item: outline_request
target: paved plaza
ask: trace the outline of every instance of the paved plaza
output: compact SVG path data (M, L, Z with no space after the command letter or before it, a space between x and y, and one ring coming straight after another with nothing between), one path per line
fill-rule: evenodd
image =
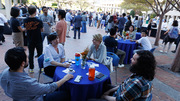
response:
M159 52L162 48L162 40L160 40L160 44L159 47L157 47L154 53L157 62L156 75L154 80L153 81L153 101L180 101L180 73L175 73L170 71L170 69L169 69L174 58L175 54L170 52L168 54L164 54ZM81 33L81 39L73 39L73 31L70 31L70 34L71 38L67 38L66 40L65 47L66 59L74 59L74 56L75 52L82 52L86 47L91 45L92 43L92 35L99 33L103 35L105 35L104 29L98 29L94 27L87 27L87 33ZM6 41L3 45L0 46L0 75L3 70L8 67L5 63L4 60L4 55L6 51L10 48L14 47L14 45L12 41L12 36L10 35L5 35ZM117 73L118 71L118 84L119 84L130 75L129 69L129 65L124 65L126 66L122 68L118 68ZM0 86L0 101L12 101L12 99L8 97L4 94L4 92ZM34 59L35 69L35 73L34 74L30 74L31 77L37 78L38 76L39 66L38 68L37 58ZM40 82L43 83L52 81L53 80L49 78L42 74L41 77ZM115 84L115 72L112 72L111 74L111 78L112 84ZM151 43L153 46L155 38L151 37L150 38ZM45 47L47 44L47 40L45 40L43 46ZM175 46L174 44L173 47L172 46L171 50L174 50ZM26 71L29 69L25 69ZM35 54L36 56L36 51Z

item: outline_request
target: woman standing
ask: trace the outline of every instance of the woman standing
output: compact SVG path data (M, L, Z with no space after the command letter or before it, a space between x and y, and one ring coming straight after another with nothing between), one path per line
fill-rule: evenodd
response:
M87 17L86 12L83 12L82 19L82 27L81 31L82 33L86 33L86 25Z
M164 43L163 51L161 49L160 52L165 52L166 45L169 42L169 45L166 53L168 53L171 47L172 43L175 42L175 41L178 38L178 34L180 34L180 31L178 30L178 21L176 20L173 21L172 27L168 31L164 33L164 35L167 34L166 37L164 38L163 43ZM168 34L167 33L168 33Z
M148 36L150 36L151 32L152 22L154 20L151 19L148 24L147 28L148 34L149 32Z
M107 33L111 31L109 30L114 27L113 15L112 17L111 15L108 21L107 30L106 31Z
M20 15L20 9L16 7L12 7L11 10L11 12L10 13L12 17L11 16L10 23L11 21L10 25L12 29L13 43L14 43L16 47L23 47L24 46L23 35L23 31L27 30L26 29L21 27L20 21L16 18Z
M130 26L132 25L131 18L132 17L128 16L128 20L125 26L125 31L128 31Z

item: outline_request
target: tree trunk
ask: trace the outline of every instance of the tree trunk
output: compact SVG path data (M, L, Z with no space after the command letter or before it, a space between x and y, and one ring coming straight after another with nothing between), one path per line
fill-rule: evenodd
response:
M171 69L173 72L177 72L180 71L180 58L179 60L180 56L180 45L179 43L176 53L176 55L173 61Z
M161 33L161 30L162 22L164 14L161 14L160 17L160 19L157 31L156 36L155 43L154 44L155 46L159 46L159 41Z

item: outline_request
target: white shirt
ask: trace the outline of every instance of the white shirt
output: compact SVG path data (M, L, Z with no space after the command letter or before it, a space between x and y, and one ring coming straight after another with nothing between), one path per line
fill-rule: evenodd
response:
M50 44L46 46L44 52L44 67L50 66L54 66L50 63L53 61L61 63L60 62L62 58L65 58L65 53L64 48L62 44L58 44L57 48L58 48L59 53L58 54L54 47Z
M0 26L4 26L4 23L7 23L7 20L5 16L1 13L0 14Z
M137 40L139 44L140 42L143 48L143 50L151 50L152 48L151 44L148 38L149 37L142 37L138 40Z

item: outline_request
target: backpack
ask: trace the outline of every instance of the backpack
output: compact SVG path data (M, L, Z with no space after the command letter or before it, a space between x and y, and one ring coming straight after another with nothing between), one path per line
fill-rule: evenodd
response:
M168 34L170 38L176 39L178 36L178 32L179 34L178 28L174 28L171 30L170 31Z

